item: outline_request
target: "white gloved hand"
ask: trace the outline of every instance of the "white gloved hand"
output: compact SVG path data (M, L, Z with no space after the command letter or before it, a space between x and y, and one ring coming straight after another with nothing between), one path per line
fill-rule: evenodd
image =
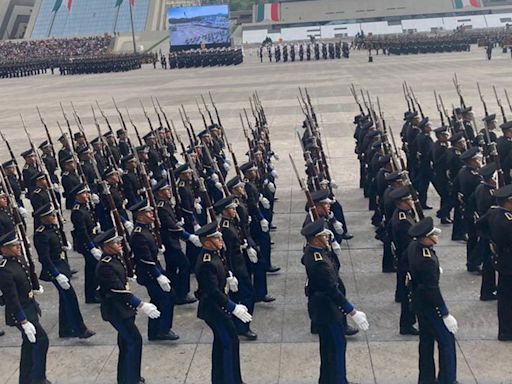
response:
M100 203L100 199L98 195L94 193L92 193L91 196L91 200L94 205L96 205Z
M269 190L271 193L275 193L276 189L275 184L271 182L269 182L267 186Z
M70 289L69 279L64 275L60 273L55 278L55 279L62 289L66 290Z
M155 179L151 178L150 181L151 186L154 187L157 183L157 181Z
M234 276L233 275L231 271L229 271L229 275L226 280L230 291L233 292L238 292L238 281L236 277Z
M121 168L117 168L117 171L120 176L122 176L124 174L124 170Z
M356 324L359 329L363 331L367 331L369 329L369 325L366 314L364 312L355 310L355 313L350 315L352 319Z
M337 189L338 187L338 186L333 178L332 180L331 178L330 185L332 189Z
M273 153L273 155L271 156L273 156L275 160L279 161L280 159L279 155L277 153Z
M230 164L228 164L227 159L225 163L224 161L223 167L226 172L228 172L229 171L231 167L230 168Z
M170 292L171 290L170 280L164 275L162 273L161 275L156 278L158 279L156 279L161 288L164 292Z
M161 171L161 177L163 178L167 178L168 174L167 169L166 171L165 169Z
M22 328L30 343L35 343L36 341L36 329L34 325L30 322L28 321L20 325Z
M136 283L135 282L137 281L137 277L134 273L133 276L129 277L129 276L127 277L128 281Z
M270 203L268 199L260 195L260 199L259 200L262 205L264 209L270 209Z
M260 225L263 232L268 232L269 230L269 223L266 219L262 219L261 221L260 219Z
M247 254L250 261L254 264L258 262L257 252L254 248L250 247L247 250Z
M211 177L212 181L216 182L215 183L219 181L219 177L216 173L212 173Z
M63 246L63 250L67 252L71 251L72 249L72 245L68 242L67 244Z
M195 225L194 223L194 232L198 231L201 227L200 225L196 223Z
M97 233L101 232L101 226L99 222L98 222L93 229L94 234L95 233Z
M243 251L244 250L248 248L248 243L246 239L244 239L244 240L240 247Z
M166 250L166 247L162 244L159 249L159 253L163 254Z
M23 218L28 219L29 217L27 210L23 207L18 207L18 210L20 214Z
M252 317L248 310L246 306L239 304L238 303L232 313L235 316L242 321L242 322L247 323L252 321Z
M95 247L91 249L90 252L92 255L96 260L100 260L101 256L102 256L102 252L99 248Z
M128 233L129 234L131 234L134 228L134 226L133 222L129 221L125 221L123 224L124 227Z
M61 186L57 183L53 183L51 187L55 192L59 193L61 190Z
M159 318L161 313L160 312L154 304L145 302L142 302L140 307L139 307L142 312L150 318L153 319Z
M34 294L38 295L42 295L44 292L44 287L41 285L39 285L39 289L35 290L33 290Z
M274 179L278 179L278 174L276 170L272 170L271 172L271 176L272 175Z
M185 223L184 218L182 218L177 222L178 226L182 227Z
M224 161L226 165L227 163L230 167L232 164L232 163L230 159L229 158L225 158Z
M457 333L458 329L458 324L456 319L450 314L446 315L448 316L443 317L443 321L445 325L449 332L450 332L453 334Z
M194 204L194 208L197 214L200 215L202 213L202 209L203 209L200 203L199 202L195 202Z
M332 241L331 244L332 249L335 254L339 257L341 257L342 254L340 244L336 241Z
M333 223L333 227L336 233L341 235L342 234L344 233L342 223L337 220L336 219Z
M151 179L153 177L153 173L151 170L148 174L148 175Z
M123 203L124 208L128 203L128 200L126 199L124 199L122 205Z
M219 182L215 182L215 186L218 190L223 191L223 187L221 183Z
M146 193L146 188L142 187L144 188L142 188L138 190L137 189L137 194L141 195Z
M202 247L202 245L198 236L192 233L188 239L194 246L198 247Z
M443 269L440 265L439 267L439 270L440 274L443 274Z

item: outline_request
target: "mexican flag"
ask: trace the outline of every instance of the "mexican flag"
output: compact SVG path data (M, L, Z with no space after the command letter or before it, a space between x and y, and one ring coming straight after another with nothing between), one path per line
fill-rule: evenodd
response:
M469 7L472 8L481 8L481 1L479 0L454 0L453 2L455 10L456 9L460 9Z
M116 0L115 8L116 7L120 7L124 1L125 0ZM135 7L135 0L130 0L130 5L133 7Z
M57 12L60 8L63 2L63 0L56 0L52 10L52 12ZM66 0L67 2L67 7L69 12L71 12L72 6L72 4L73 0Z
M273 21L277 22L280 21L280 3L259 3L257 6L256 22L269 21Z

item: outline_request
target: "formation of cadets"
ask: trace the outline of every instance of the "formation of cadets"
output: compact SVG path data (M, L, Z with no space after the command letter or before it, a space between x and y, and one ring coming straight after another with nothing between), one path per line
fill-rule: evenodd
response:
M168 58L164 55L160 53L160 62L162 69L178 69L185 68L208 67L240 65L243 61L243 53L242 48L238 47L228 48L223 47L221 48L197 49L182 51L169 52ZM155 68L159 57L155 55L153 60L153 64Z
M51 282L59 296L59 338L88 339L96 334L86 326L72 279L74 274L83 274L85 304L100 304L101 317L117 331L119 352L117 383L145 383L141 373L142 337L135 323L136 315L142 313L148 317L148 339L166 341L180 339L173 329L174 307L199 301L197 315L214 332L211 383L242 383L239 352L239 337L255 341L258 336L250 326L256 303L275 301L267 289L267 274L281 270L271 262L271 234L276 228L272 223L277 174L272 161L277 157L272 150L266 116L258 96L251 96L252 121L245 112L245 121L241 117L248 144L247 160L240 164L232 149L212 97L210 107L203 98L204 109L197 105L205 126L197 135L184 107L180 111L189 141L186 145L156 98L151 100L159 123L156 128L144 108L150 131L141 136L136 125L128 118L140 145L132 145L125 118L115 104L121 126L115 133L99 105L92 110L98 136L88 138L77 112L72 108L76 128L72 129L66 111L62 109L66 124L59 139L60 147L55 149L43 116L41 120L48 138L37 147L24 124L31 147L20 155L24 162L19 164L6 137L2 136L12 158L1 165L0 214L0 287L7 325L19 328L23 340L19 383L24 384L49 384L46 374L46 362L49 340L39 321L41 312L35 296L43 293L42 281ZM72 249L84 257L84 271L75 271L67 258ZM146 288L148 300L135 296L129 286L137 283ZM26 202L29 200L33 219L33 241L29 239L28 231L32 231ZM109 129L103 133L96 117L98 109ZM191 294L191 273L196 275L198 289ZM38 276L34 263L36 256L41 266Z
M355 151L360 162L360 185L369 201L369 210L374 212L371 221L376 230L376 236L383 244L382 273L397 273L395 301L401 304L399 330L401 335L419 335L419 382L456 383L456 359L454 335L457 330L457 323L444 301L439 286L442 269L439 262L445 255L437 255L435 249L441 230L435 227L433 218L424 216L424 211L433 209L428 203L428 191L431 184L440 197L440 206L435 215L443 226L452 225L452 240L466 242L466 268L469 273L481 276L480 301L497 300L499 329L498 340L512 341L512 288L512 244L510 235L512 228L512 122L508 122L503 106L494 87L494 91L504 123L498 124L496 114L489 114L484 96L480 93L485 113L484 117L476 117L472 107L466 104L456 76L453 81L460 99L460 106L454 107L450 115L446 109L441 95L434 94L440 118L439 126L426 116L411 87L404 83L403 88L407 107L400 135L402 147L397 147L391 128L386 125L378 100L376 109L369 93L361 91L364 107L360 103L359 95L353 85L351 89L361 113L354 118L356 147ZM433 357L434 340L439 344L439 363L437 381Z
M316 42L292 44L279 44L265 43L260 46L258 53L261 62L263 62L265 56L267 57L269 62L287 62L321 60L348 58L350 53L348 43L339 41L334 43Z

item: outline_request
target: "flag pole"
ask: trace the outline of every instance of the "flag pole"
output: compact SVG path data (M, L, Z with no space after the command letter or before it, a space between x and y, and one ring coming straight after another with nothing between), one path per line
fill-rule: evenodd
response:
M117 27L118 19L120 11L120 6L118 6L117 9L115 17L113 31L114 35L115 35Z
M132 4L132 0L128 1L128 2L130 10L131 28L132 34L133 48L135 55L137 52L135 38L134 24L133 15Z
M50 38L53 27L56 17L57 11L54 11L53 14L49 28L48 32L48 36L46 37Z

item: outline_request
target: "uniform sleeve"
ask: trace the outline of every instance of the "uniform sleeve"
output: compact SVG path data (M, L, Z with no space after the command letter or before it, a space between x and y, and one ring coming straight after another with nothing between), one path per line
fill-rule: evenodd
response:
M190 234L187 233L182 227L178 225L177 221L163 208L158 208L158 217L162 226L160 227L165 229L171 237L176 238L181 238L185 240L189 238Z
M34 243L38 256L39 260L43 267L43 269L49 270L54 278L60 273L52 261L50 255L50 247L48 237L37 233L34 236Z
M449 315L448 309L446 305L440 290L439 283L439 268L437 264L433 259L429 258L424 258L422 270L424 272L423 281L424 286L423 288L425 297L435 308L439 315L443 317Z
M329 270L329 265L324 261L318 261L320 262L315 262L311 279L317 291L319 291L327 295L337 306L342 308L345 313L350 313L354 308L341 291L337 281L333 278L333 274Z
M254 186L249 183L246 184L247 201L247 205L249 212L249 213L252 217L256 217L260 220L264 218L260 210L258 205L259 201L258 200L259 196L258 192Z
M219 282L215 268L213 264L209 263L203 263L199 272L198 280L201 287L201 291L206 292L209 299L219 306L227 308L232 311L231 305L230 301L228 297L223 291L219 289Z
M157 278L162 274L158 267L156 261L152 256L151 249L146 238L142 235L134 234L132 238L131 244L132 250L135 260L145 266L149 271L154 278Z
M19 323L27 319L25 314L23 310L19 299L15 282L13 277L10 272L0 270L0 287L6 307L13 313L14 313Z
M88 232L85 220L82 214L79 210L73 210L71 216L71 220L73 224L76 238L84 239L86 246L90 249L94 248L94 244L91 237Z
M102 261L102 265L98 268L97 277L99 285L107 292L107 297L123 304L129 304L136 308L142 301L129 290L125 286L113 268L109 264Z

